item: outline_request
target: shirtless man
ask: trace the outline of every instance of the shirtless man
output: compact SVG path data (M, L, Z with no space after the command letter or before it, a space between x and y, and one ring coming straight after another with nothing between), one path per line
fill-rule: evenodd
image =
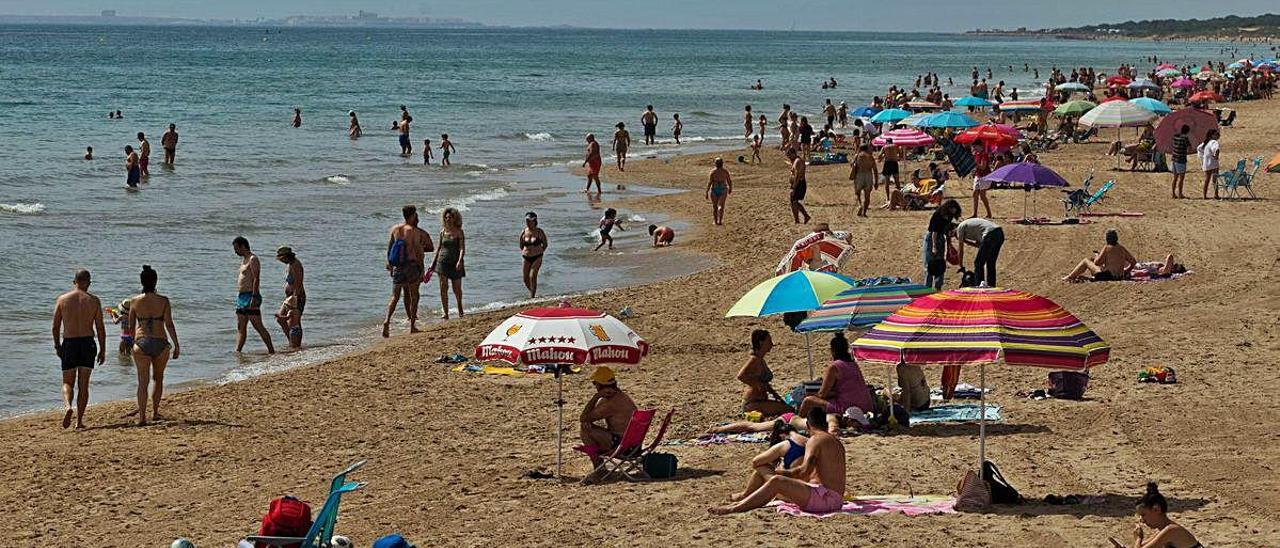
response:
M724 210L728 195L732 192L732 181L730 173L724 167L723 158L716 157L715 162L715 167L709 176L708 184L706 192L707 199L713 204L713 221L715 225L723 225Z
M886 139L886 145L882 148L880 156L882 170L881 173L886 190L886 201L891 200L892 188L888 185L891 178L895 187L901 190L900 171L899 162L902 156L901 149L895 145L891 139Z
M875 185L876 175L876 159L870 151L870 145L861 145L858 152L853 159L849 178L854 182L854 191L860 204L857 216L866 217L872 191Z
M805 512L819 514L835 512L843 507L843 497L846 487L846 473L845 450L839 439L828 432L828 423L825 409L815 407L810 409L806 418L811 436L805 446L804 455L797 466L791 468L779 467L773 470L763 466L755 470L765 478L763 484L753 492L727 506L709 508L709 512L714 515L744 512L765 506L775 498L796 504Z
M415 205L406 205L401 209L404 221L392 227L389 236L387 269L390 273L393 284L392 293L383 326L382 337L389 337L390 321L403 291L404 295L404 308L410 323L410 333L417 333L418 306L420 295L420 286L423 282L425 263L425 253L434 251L434 246L429 233L419 228L419 219ZM392 250L398 243L402 250L399 258L400 264L392 265Z
M261 313L262 297L260 293L260 262L257 256L251 252L248 240L241 235L233 239L233 251L243 259L238 271L237 283L238 291L236 312L237 320L237 332L236 353L241 352L246 342L247 326L251 323L263 341L269 354L274 354L274 349L270 335L262 323Z
M597 195L602 193L600 178L600 173L602 165L602 157L600 149L600 145L593 133L588 133L586 137L587 146L583 166L587 168L587 181L585 191L589 193L592 182L596 183Z
M827 126L831 126L834 127L837 115L837 110L830 99L826 99L825 105L823 111L827 121Z
M646 145L653 145L656 141L657 116L652 105L648 105L641 117L642 126L644 130L644 140Z
M614 449L621 440L631 418L637 407L629 396L618 387L617 380L613 370L606 366L598 366L590 379L596 391L584 407L580 415L580 437L585 446L595 448L594 452L588 454L595 468L603 461L600 455L607 454ZM602 420L606 423L603 427L595 423Z
M790 177L790 206L795 223L808 224L811 218L803 204L807 189L806 172L807 164L803 156L790 150L788 156L791 164ZM803 221L801 221L801 215L803 215Z
M164 164L168 166L173 166L176 158L176 147L180 136L176 130L176 125L171 123L168 127L168 129L162 136L161 144L164 151Z
M149 158L151 147L143 132L137 132L137 138L139 142L139 161L140 175L143 177L149 177Z
M649 225L649 233L653 239L653 247L668 247L672 245L675 236L675 232L672 228L665 226L653 225Z
M616 163L619 171L625 171L625 165L628 149L631 143L631 139L629 133L625 128L625 124L621 122L615 125L616 129L613 137L612 144L616 154Z
M70 426L73 415L72 401L74 395L75 403L76 429L84 428L83 419L89 397L88 388L96 353L96 364L101 365L105 359L105 328L100 299L87 291L92 281L88 270L79 270L74 277L74 289L58 297L52 321L52 334L55 352L61 361L62 379L61 390L65 408L62 427L66 428ZM96 349L94 340L95 332L97 339Z
M412 155L412 142L410 138L410 124L413 120L412 116L409 114L405 105L400 105L401 115L399 122L396 126L399 136L398 137L402 155L407 156Z
M125 168L127 173L126 185L131 188L137 188L141 178L138 153L136 153L131 145L126 145L124 149L126 156Z
M1133 255L1123 246L1118 243L1118 233L1116 229L1108 229L1105 234L1106 245L1091 259L1083 259L1072 272L1062 279L1069 282L1098 281L1116 281L1128 279L1130 274L1137 262Z

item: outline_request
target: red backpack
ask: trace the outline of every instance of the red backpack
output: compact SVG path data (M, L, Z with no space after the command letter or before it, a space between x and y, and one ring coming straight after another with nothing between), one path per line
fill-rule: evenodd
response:
M261 536L294 537L305 537L312 525L311 509L308 504L296 498L288 496L271 500L268 512L264 515L259 532ZM300 544L282 545L282 548L298 548ZM267 548L267 544L259 542L255 548Z

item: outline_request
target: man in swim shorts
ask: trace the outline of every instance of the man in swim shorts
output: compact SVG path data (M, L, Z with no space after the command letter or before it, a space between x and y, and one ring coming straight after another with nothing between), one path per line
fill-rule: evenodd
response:
M807 165L803 156L793 150L789 152L791 166L790 179L790 205L794 221L797 225L801 223L808 224L811 218L803 204L807 191L806 171ZM801 215L803 215L803 221L801 221Z
M143 132L137 132L137 138L139 142L139 159L140 175L143 177L149 177L149 158L151 147Z
M602 461L600 456L613 450L621 440L633 414L637 408L632 399L619 388L614 371L606 366L598 366L590 379L596 391L584 407L580 415L580 436L585 447L592 448L588 454L594 466L598 467ZM595 423L602 420L606 423L603 427Z
M875 186L876 176L876 157L871 153L869 145L863 144L851 162L850 180L854 180L854 190L860 205L857 216L866 217L872 191Z
M129 188L137 188L141 178L141 173L138 156L131 145L126 145L124 149L126 156L125 168L127 173L126 183Z
M583 166L588 168L586 190L589 193L592 181L596 183L597 194L601 193L600 171L602 164L602 158L600 149L600 145L593 133L588 133L586 137L587 146Z
M251 324L260 336L269 353L274 353L274 348L269 334L262 322L261 313L262 297L260 293L260 262L257 256L251 252L248 240L241 235L233 239L233 252L242 258L238 273L237 282L238 292L235 312L237 319L237 332L236 353L241 352L245 344L247 335L247 326Z
M652 105L647 105L645 112L641 115L641 120L644 132L645 145L653 145L656 141L656 131L658 118Z
M396 128L399 134L399 142L401 149L403 155L407 156L412 154L412 142L410 138L409 127L414 118L409 114L405 105L400 105L401 115L400 120Z
M708 508L712 515L721 515L747 511L762 507L775 499L794 503L807 513L824 514L839 511L843 506L843 497L846 487L845 449L839 440L828 432L829 428L825 409L814 406L806 417L811 437L805 447L804 455L795 467L777 469L775 475L770 475L760 487L732 505Z
M434 251L434 245L429 234L418 227L419 219L416 206L407 205L402 208L403 222L392 227L389 234L388 255L397 242L402 242L404 253L403 264L398 265L386 264L393 283L392 293L383 326L383 337L389 337L390 321L403 291L404 297L404 310L409 320L411 333L419 332L416 325L420 295L420 286L423 282L425 271L425 252Z
M62 379L61 390L65 409L62 425L63 429L69 427L73 416L72 400L75 399L76 429L84 428L83 419L89 397L88 389L91 372L96 363L101 366L105 359L105 344L106 332L99 298L88 292L92 275L86 270L79 270L74 277L74 289L58 297L52 321L52 333L55 352L61 361Z
M886 139L886 144L882 149L880 155L883 181L886 187L886 201L890 201L893 188L888 185L891 178L896 189L901 189L899 162L901 160L902 152L900 148L894 144L892 139Z
M176 147L178 142L179 136L176 130L176 124L169 124L168 129L162 136L161 144L164 151L164 164L171 166L174 164L176 156Z
M625 123L619 122L616 127L612 143L616 154L616 161L619 171L625 171L625 165L627 157L627 152L631 143L631 139L629 133L625 128Z

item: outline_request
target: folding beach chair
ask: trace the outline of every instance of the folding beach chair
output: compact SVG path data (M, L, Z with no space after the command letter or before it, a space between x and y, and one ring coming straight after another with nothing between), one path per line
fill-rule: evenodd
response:
M626 478L633 481L637 479L633 475L644 453L643 445L653 418L656 413L656 409L637 409L630 419L621 439L612 452L606 455L600 455L603 460L592 472L583 477L580 484L586 484L594 480L602 481L617 472L621 472ZM590 448L580 446L574 449L589 455Z
M1103 201L1108 191L1112 189L1115 185L1115 180L1108 180L1092 195L1085 199L1082 205L1083 211L1089 212L1093 206Z
M346 482L347 475L364 465L366 461L359 461L336 475L331 481L330 490L322 507L315 517L312 525L304 537L276 537L252 535L245 537L246 541L272 547L279 547L296 545L302 548L326 548L333 537L342 495L362 488L367 484L363 482Z
M1233 170L1221 172L1216 176L1215 181L1216 186L1219 191L1225 191L1227 198L1237 197L1237 187L1239 180L1244 177L1247 163L1247 159L1240 159Z
M1252 190L1252 183L1256 178L1262 167L1263 158L1260 156L1254 159L1252 171L1247 173L1242 172L1238 175L1236 183L1237 189L1242 188L1247 191L1251 199L1256 199L1256 196Z

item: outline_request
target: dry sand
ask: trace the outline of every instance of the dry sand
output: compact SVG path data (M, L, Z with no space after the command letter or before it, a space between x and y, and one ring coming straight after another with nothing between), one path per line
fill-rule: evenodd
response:
M1147 480L1157 480L1171 501L1171 514L1208 546L1276 546L1280 541L1280 425L1277 318L1280 302L1280 214L1272 201L1171 200L1167 174L1111 172L1100 142L1044 154L1041 160L1075 182L1096 166L1099 177L1119 180L1104 209L1145 212L1146 217L1102 219L1090 225L1027 227L1006 223L1007 242L1000 260L1001 284L1049 296L1079 316L1113 345L1111 362L1095 369L1086 401L1028 401L1013 393L1043 386L1045 371L990 367L987 375L1007 420L990 428L988 454L1025 495L1105 494L1106 504L1070 507L1034 503L978 514L908 517L839 516L821 521L782 516L769 508L733 517L709 518L704 509L742 487L749 458L763 446L675 447L682 471L674 481L577 486L519 479L525 471L554 464L553 379L483 377L451 372L433 360L444 353L469 352L508 311L478 314L338 360L242 382L175 394L164 400L169 421L141 429L126 425L127 401L93 406L87 432L62 431L53 412L0 423L0 505L7 520L0 544L8 546L157 546L183 535L203 546L224 546L255 530L270 498L291 492L320 506L329 475L359 458L371 461L356 477L369 486L344 500L338 530L366 546L380 535L398 530L422 546L549 545L1102 546L1109 534L1128 540L1134 502ZM749 330L767 326L780 345L770 357L781 387L805 377L803 338L785 331L778 320L724 319L723 312L745 291L768 276L783 250L807 229L790 223L783 160L771 150L763 167L730 164L736 182L724 227L713 227L702 192L710 155L632 163L626 180L695 191L631 201L613 191L605 196L609 206L667 211L695 227L678 236L676 250L710 255L717 265L691 276L577 299L574 304L612 311L629 304L637 314L627 322L653 344L644 364L620 372L621 384L641 405L679 408L671 435L682 439L735 416L742 393L733 375L747 357ZM850 494L949 493L976 457L976 425L951 425L846 439ZM818 220L853 232L858 251L844 273L919 275L920 238L928 213L872 211L870 219L856 219L846 166L811 167L808 205ZM1113 225L1140 259L1157 259L1172 251L1196 273L1179 281L1067 285L1058 278L1101 243L1103 230ZM1235 104L1241 117L1223 140L1223 163L1274 153L1280 133L1280 103ZM1149 364L1174 366L1181 382L1171 386L1137 384L1135 373ZM567 378L569 424L590 392L582 375ZM1021 192L993 192L998 217L1020 216ZM1057 191L1039 196L1041 214L1060 215ZM1256 186L1263 195L1275 196L1276 176L1264 176ZM576 478L589 468L576 454L565 469ZM1187 194L1198 195L1198 171L1191 171ZM885 374L874 366L865 373L875 383ZM607 169L606 187L624 177ZM976 370L965 370L963 381L976 382ZM520 275L514 250L510 275Z

